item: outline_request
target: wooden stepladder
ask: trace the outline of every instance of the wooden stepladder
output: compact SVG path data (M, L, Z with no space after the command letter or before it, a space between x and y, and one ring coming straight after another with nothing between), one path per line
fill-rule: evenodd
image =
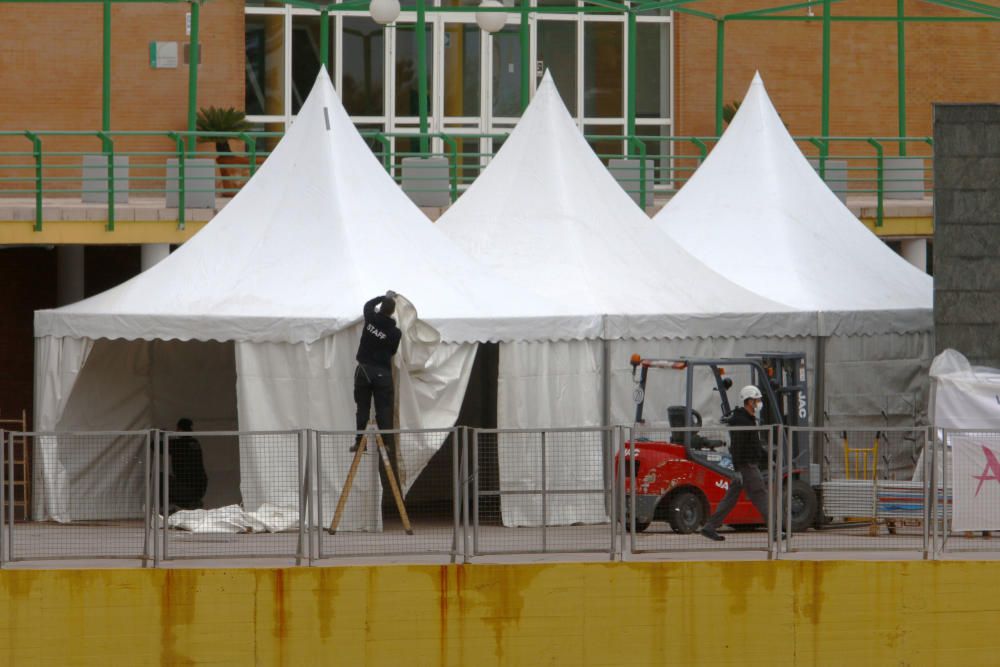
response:
M398 484L390 462L388 452L380 433L374 427L374 423L370 422L358 446L336 508L334 516L328 530L329 534L335 534L350 494L355 476L368 446L369 439L373 433L382 464L385 469L388 482L390 487L405 530L408 535L412 536L413 532Z

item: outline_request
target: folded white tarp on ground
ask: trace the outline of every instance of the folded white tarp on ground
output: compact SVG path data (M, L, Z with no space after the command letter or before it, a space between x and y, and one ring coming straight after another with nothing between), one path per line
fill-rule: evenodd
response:
M931 367L931 410L935 427L939 429L971 430L980 432L949 434L943 450L950 453L950 480L952 487L952 527L954 531L1000 530L1000 369L972 366L961 353L949 348L937 356ZM941 464L936 461L938 480L943 473Z
M625 343L609 351L601 341L510 342L500 345L498 423L503 428L589 426L630 421L635 408L623 406L616 395L605 397L606 353L616 362L627 362L631 341L660 341L663 356L676 355L693 348L705 349L704 341L753 337L767 341L766 349L777 349L781 339L806 337L815 333L815 315L765 299L721 276L656 228L611 176L582 135L562 101L550 75L546 74L524 115L486 169L437 223L445 233L484 265L518 285L583 312L597 312L605 315L601 339ZM573 479L580 489L600 488L605 478L601 438L591 438L563 451L554 447L546 452L547 488L556 488ZM541 490L541 465L525 465L526 458L540 462L540 442L499 450L501 490ZM599 494L557 495L549 501L549 522L594 522L608 519L604 500ZM538 525L542 519L539 495L503 495L502 514L506 525ZM604 401L613 408L605 415ZM631 398L631 385L623 395Z
M354 429L353 375L362 304L392 288L416 304L427 327L415 322L418 340L433 328L443 342L416 362L408 362L398 390L400 428L451 428L460 407L477 342L548 339L582 339L599 335L599 315L569 315L566 308L512 287L467 257L429 221L393 181L358 134L323 70L291 128L250 181L204 229L159 264L112 290L62 308L35 312L37 430L64 430L87 428L171 428L179 416L190 416L201 429L273 430L309 428L346 431ZM99 454L71 453L55 442L43 441L37 466L35 516L39 519L86 518L69 510L84 488L93 492L121 490L123 480L102 470ZM286 505L298 501L287 470L278 483L267 466L241 443L242 496L249 512L266 502ZM404 486L409 486L441 442L426 439L401 446ZM227 375L218 377L198 359L201 349L226 356ZM345 525L370 530L378 528L377 507L370 516L347 517ZM330 469L330 494L336 497L341 472ZM379 494L376 486L353 492L352 501ZM332 513L333 503L324 503L324 512Z
M294 530L298 528L298 513L286 506L274 506L264 503L256 512L248 512L238 505L233 505L207 510L184 510L176 512L168 517L167 523L169 528L189 531L195 533L240 533L279 532Z

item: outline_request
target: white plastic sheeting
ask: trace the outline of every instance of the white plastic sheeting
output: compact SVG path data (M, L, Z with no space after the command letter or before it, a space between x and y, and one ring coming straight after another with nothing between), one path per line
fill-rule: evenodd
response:
M819 313L820 335L837 335L922 332L932 328L932 278L905 261L869 231L823 182L796 145L773 106L758 73L724 135L692 177L654 218L654 222L695 257L736 283L766 297L796 308Z

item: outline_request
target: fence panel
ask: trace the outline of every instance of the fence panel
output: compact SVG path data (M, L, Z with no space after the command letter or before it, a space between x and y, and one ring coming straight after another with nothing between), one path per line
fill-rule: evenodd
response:
M154 487L160 540L158 555L164 559L259 557L303 557L305 553L304 507L300 501L305 480L305 431L243 432L215 432L164 432L158 442L157 483ZM164 505L168 509L166 522L162 519Z
M935 534L940 554L977 553L996 555L1000 548L1000 536L994 534L1000 531L1000 430L956 430L939 430L935 439L933 467L935 474Z
M928 471L921 455L927 443L927 429L923 427L870 429L843 427L814 428L791 427L786 430L786 441L790 447L795 442L811 449L818 479L812 478L804 469L795 484L812 486L818 502L817 520L809 526L798 527L789 537L784 550L798 552L839 550L850 551L911 551L928 555L930 548L929 494ZM782 505L786 513L800 508L803 495L793 493L789 506Z
M149 431L119 431L48 433L7 431L4 456L6 552L9 561L108 558L146 559L150 556L151 497L149 485L152 455ZM29 486L14 483L15 445L29 448L33 457L33 483ZM31 517L17 516L13 510L25 500L15 494L28 492Z
M682 428L661 424L649 424L630 429L628 439L620 448L619 460L624 460L623 510L625 529L630 534L629 549L632 554L680 552L733 551L761 551L771 554L774 547L767 524L763 516L775 516L775 475L777 450L769 428ZM734 432L758 432L768 453L770 464L759 471L767 493L763 512L757 511L744 490L730 513L722 519L718 531L722 540L714 541L699 533L727 493L735 476L729 446Z
M615 427L523 429L522 430L474 429L471 434L470 517L472 540L470 556L510 554L607 552L612 557L615 551L615 540L612 456L615 449Z
M460 489L461 446L460 429L381 430L386 456L384 460L373 432L367 435L362 455L351 451L362 432L315 432L316 487L320 492L314 495L317 511L311 519L317 559L372 556L377 557L448 555L453 562L462 551ZM400 485L409 532L389 486L385 465L390 460ZM342 509L334 533L330 530L339 505ZM356 460L357 468L349 488L347 482ZM400 466L396 454L398 450L405 465Z

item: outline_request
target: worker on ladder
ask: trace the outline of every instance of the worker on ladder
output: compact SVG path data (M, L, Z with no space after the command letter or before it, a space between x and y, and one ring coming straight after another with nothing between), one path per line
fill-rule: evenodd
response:
M378 296L365 303L363 310L364 322L356 359L358 363L354 377L354 397L357 405L356 422L357 437L350 451L355 452L360 444L363 432L367 427L372 401L374 401L376 423L380 430L391 430L393 426L394 392L391 366L392 360L400 345L401 331L392 316L395 311L395 292L389 289L384 296ZM382 436L390 455L390 459L396 466L396 453L392 434L387 433Z

